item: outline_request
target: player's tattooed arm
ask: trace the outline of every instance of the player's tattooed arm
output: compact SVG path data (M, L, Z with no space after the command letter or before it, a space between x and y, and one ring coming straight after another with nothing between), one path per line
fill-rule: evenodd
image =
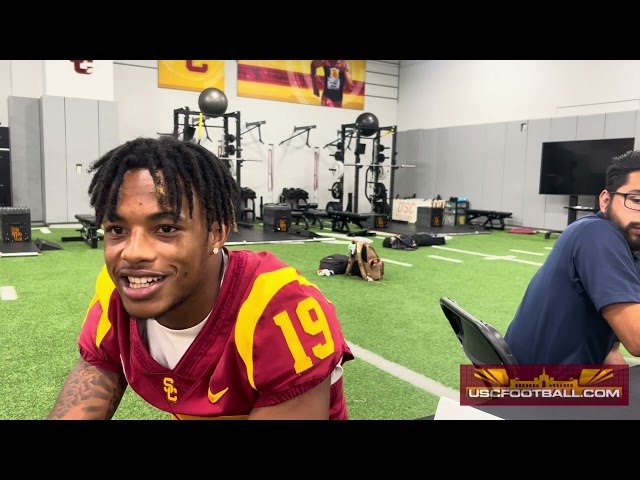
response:
M124 376L110 371L98 368L81 358L70 372L47 419L71 419L108 420L112 418L120 403L128 384Z

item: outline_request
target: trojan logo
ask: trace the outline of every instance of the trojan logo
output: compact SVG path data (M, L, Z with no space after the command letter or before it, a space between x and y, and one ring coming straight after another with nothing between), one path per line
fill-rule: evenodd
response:
M172 402L177 402L178 397L177 396L178 390L174 386L174 380L168 376L163 379L164 390L166 393L168 400Z
M22 235L22 233L19 227L11 227L11 234L15 242L21 242L23 238Z
M74 69L76 73L83 74L91 74L93 71L93 60L70 60L74 65Z
M174 88L202 92L205 88L214 87L224 91L224 80L225 60L158 60L158 86L162 88Z
M193 60L186 60L186 69L193 72L204 73L208 71L208 64L204 63L203 64L199 66L195 65Z

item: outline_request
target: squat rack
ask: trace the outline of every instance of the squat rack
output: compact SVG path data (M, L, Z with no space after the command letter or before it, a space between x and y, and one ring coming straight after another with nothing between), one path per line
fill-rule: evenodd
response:
M393 197L394 175L396 168L407 167L411 165L396 165L396 126L378 127L360 127L355 122L351 124L343 124L339 132L340 136L336 143L337 151L332 156L345 166L355 166L354 182L353 208L347 207L346 210L358 213L359 170L364 166L360 161L360 157L365 153L365 144L360 141L364 138L373 140L372 157L373 176L374 192L379 183L380 168L390 168L389 193L388 199L383 188L379 196L383 196L381 206L372 205L374 212L389 215L390 211L389 202ZM349 136L349 144L355 135L355 164L345 164L344 159L345 141ZM385 157L383 151L385 147L380 142L383 133L392 135L391 157ZM344 175L338 182L339 187L332 187L332 193L337 193L341 204L343 200ZM373 137L361 135L364 130L368 131L375 130ZM390 158L390 167L384 167L380 165L386 158Z
M192 139L195 133L195 128L192 118L197 118L196 125L198 125L202 117L202 126L206 132L207 127L219 128L223 128L223 140L222 151L220 155L220 159L225 161L230 169L231 167L231 158L235 154L236 166L236 182L241 189L241 172L242 164L246 160L242 158L241 135L241 115L239 111L231 112L218 115L211 115L196 111L190 110L189 107L174 109L173 116L174 121L173 136L178 137L181 123L183 127L183 140L188 141ZM238 195L236 202L236 214L240 220L243 208L241 195ZM222 117L223 123L222 127L213 125L206 125L207 119L217 119ZM229 123L230 119L235 120L235 134L229 133Z

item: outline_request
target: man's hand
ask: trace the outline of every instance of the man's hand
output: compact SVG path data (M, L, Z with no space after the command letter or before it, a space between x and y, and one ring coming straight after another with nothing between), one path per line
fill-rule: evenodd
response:
M625 365L626 362L622 354L619 349L620 345L620 342L616 342L611 350L605 359L604 364L607 365Z

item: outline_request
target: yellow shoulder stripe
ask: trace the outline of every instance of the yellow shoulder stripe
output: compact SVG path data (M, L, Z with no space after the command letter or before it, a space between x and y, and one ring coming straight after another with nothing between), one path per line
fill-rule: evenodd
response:
M88 309L84 322L88 317L88 313L98 301L100 303L102 312L98 325L96 333L96 346L99 347L102 341L112 326L108 316L108 310L111 297L115 289L115 285L112 281L105 266L103 266L96 280L96 291Z

